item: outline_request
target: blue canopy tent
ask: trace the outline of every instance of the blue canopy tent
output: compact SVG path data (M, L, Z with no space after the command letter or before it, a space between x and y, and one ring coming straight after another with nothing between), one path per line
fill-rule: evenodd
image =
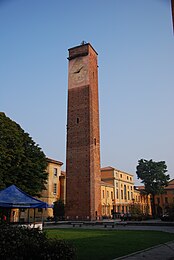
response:
M39 208L44 209L48 208L52 208L52 205L47 204L47 203L32 197L14 185L12 185L0 191L0 207L3 208L27 209L34 208L32 209ZM35 212L34 210L34 214L35 216Z
M12 185L0 191L0 207L11 208L49 208L53 206L50 206L46 203L40 200L36 199L29 195L24 192L14 185Z

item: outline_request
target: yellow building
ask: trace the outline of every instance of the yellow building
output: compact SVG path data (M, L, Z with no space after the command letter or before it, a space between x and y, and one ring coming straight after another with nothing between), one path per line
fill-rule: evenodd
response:
M47 162L48 164L47 169L48 177L47 182L45 185L46 189L41 192L41 195L39 199L48 204L51 205L60 198L61 198L64 203L65 201L65 193L64 189L65 185L65 174L61 171L61 167L63 164L62 162L48 158L47 157ZM31 222L36 221L47 220L48 217L53 217L53 209L51 208L43 209L39 209L35 208L37 209L29 209L31 210L25 209L21 209L20 212L20 221L22 221L27 222L28 220Z
M151 196L146 194L144 186L138 186L134 187L134 197L133 202L134 206L138 206L141 213L145 215L151 215L152 211L151 213L151 198L150 200Z
M111 217L113 208L113 203L114 205L115 198L114 193L115 195L114 189L114 185L111 184L106 182L101 181L101 200L102 212L102 216L108 218L106 217Z
M134 186L133 175L119 170L109 166L101 169L101 180L106 183L113 185L114 189L113 204L113 211L116 214L129 212L130 208L130 206L134 197Z
M46 185L45 184L46 189L42 191L41 196L42 199L41 200L51 205L60 198L64 201L65 201L65 197L61 198L61 194L64 195L62 191L61 192L62 184L62 183L64 179L62 174L61 167L63 164L62 162L48 158L47 157L48 167L47 165L48 179ZM45 217L52 217L53 215L53 210L52 208L48 208L45 213Z
M108 166L101 169L101 199L102 217L105 218L116 217L120 217L120 213L127 213L131 212L133 208L138 207L143 214L151 214L150 201L150 196L147 197L143 186L134 187L133 175L119 170L113 167ZM47 182L45 186L46 189L42 191L41 196L39 199L51 205L60 198L66 206L66 173L61 170L63 163L59 161L47 158L48 166L47 165L48 178ZM48 217L53 217L53 208L48 208L46 209L30 209L30 213L27 209L20 210L20 219L23 221L27 221L30 217L30 221L41 221L41 219L45 221ZM165 194L156 197L156 205L161 207L164 211L166 206L170 203L174 202L174 180L172 180L169 186L165 188ZM15 216L18 216L17 211ZM13 215L13 219L15 222L14 217Z
M165 213L168 212L170 207L174 207L174 179L172 179L164 189L164 193L155 196L155 206L157 215L160 216Z
M134 182L132 174L121 171L113 167L108 166L101 169L101 197L102 217L106 218L115 217L120 217L120 213L127 213L131 212L133 207L138 206L141 210L142 213L147 214L147 205L150 205L150 198L147 199L142 187L134 187ZM48 165L47 170L48 174L48 178L46 186L46 190L43 190L41 194L41 200L49 204L53 204L57 200L60 198L66 205L66 173L61 170L63 163L59 161L47 158ZM38 209L35 213L36 220L41 218L41 215L43 215L45 220L49 217L53 217L53 209L49 208L44 210L44 214Z

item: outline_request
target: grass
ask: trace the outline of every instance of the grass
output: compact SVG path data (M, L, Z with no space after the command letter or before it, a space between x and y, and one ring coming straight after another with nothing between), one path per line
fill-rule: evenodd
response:
M170 241L174 240L174 234L158 231L125 231L116 230L118 231L104 230L64 229L49 229L45 231L47 232L48 237L52 238L63 239L71 242L75 247L77 251L77 259L82 260L109 260L141 250L160 244Z

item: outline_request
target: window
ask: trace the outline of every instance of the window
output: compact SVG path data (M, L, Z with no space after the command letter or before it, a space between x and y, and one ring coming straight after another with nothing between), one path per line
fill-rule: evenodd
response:
M124 198L126 201L127 197L126 185L124 185Z
M165 203L168 203L168 197L165 197Z
M104 189L103 191L103 199L104 197Z
M133 192L131 192L131 199L133 199Z
M123 190L121 190L121 199L123 199Z
M130 200L130 192L128 190L128 200Z
M53 194L56 194L57 192L57 184L55 182L53 185Z
M122 178L122 174L120 174L120 178Z
M77 118L77 125L79 122L79 118Z
M118 188L116 191L116 197L118 200L119 196L118 193Z
M113 192L111 190L111 198L113 201Z
M109 191L107 191L107 199L109 196Z
M57 168L54 168L54 177L57 177Z
M160 198L157 198L157 204L160 204Z
M124 206L122 206L122 213L124 213Z

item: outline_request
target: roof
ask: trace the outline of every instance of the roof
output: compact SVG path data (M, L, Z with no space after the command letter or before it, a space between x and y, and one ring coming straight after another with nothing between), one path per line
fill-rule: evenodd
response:
M135 189L140 190L145 190L145 187L143 186L135 186Z
M24 192L14 185L12 185L0 191L0 207L11 208L50 208L53 206L50 206L46 203L40 200L36 199Z
M58 165L62 166L63 164L63 162L52 159L47 157L46 160L47 158L47 162L52 163L58 164Z
M114 170L116 169L110 166L105 166L107 167L103 167L102 166L101 171Z
M130 173L122 171L123 170L117 170L119 169L109 166L105 166L107 167L103 167L102 166L101 171L108 171L115 170L115 171L129 175L133 177L134 175Z
M171 185L170 183L165 187L164 188L165 190L169 190L172 189L173 191L174 187L174 186L173 182Z

